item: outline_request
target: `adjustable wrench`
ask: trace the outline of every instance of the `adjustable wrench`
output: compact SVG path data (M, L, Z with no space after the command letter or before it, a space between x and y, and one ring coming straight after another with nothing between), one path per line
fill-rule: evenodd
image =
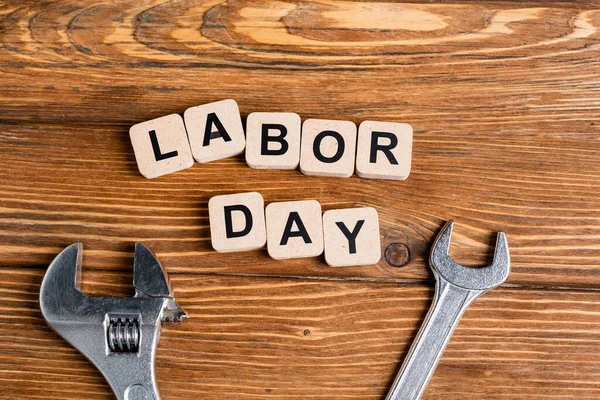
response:
M434 299L429 312L385 400L415 400L420 398L433 374L450 339L463 314L472 301L487 291L503 283L508 277L510 270L510 261L509 250L505 234L498 232L493 262L490 266L479 268L467 268L460 265L450 258L449 251L453 222L449 220L435 240L430 255L430 265L436 279Z
M112 388L118 400L160 400L154 373L154 360L162 323L187 318L187 313L178 306L165 271L153 253L143 243L136 243L134 261L134 284L136 293L134 298L104 297L91 297L81 292L82 244L76 243L65 248L54 260L49 267L42 282L40 293L40 308L49 326L90 360L102 373Z

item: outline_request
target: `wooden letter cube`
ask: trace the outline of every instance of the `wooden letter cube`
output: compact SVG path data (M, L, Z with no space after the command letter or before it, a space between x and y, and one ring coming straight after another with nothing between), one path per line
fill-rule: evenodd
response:
M358 138L356 162L356 171L359 177L398 180L408 179L411 167L413 130L410 124L385 122L365 121L360 124Z
M258 249L264 246L266 242L266 235L264 205L264 200L260 193L251 192L238 194L214 196L210 199L208 205L212 246L218 252L232 252Z
M144 177L150 179L191 167L194 162L184 124L180 115L172 114L137 124L131 127L129 133L139 170Z
M267 247L269 255L276 260L319 256L323 251L323 236L321 207L318 201L312 200L272 203L266 207L267 241Z
M298 166L300 157L300 142L301 120L299 115L294 113L280 113L256 112L248 115L246 123L246 162L250 167L260 169L294 169Z
M245 138L241 119L237 103L233 100L229 99L189 108L183 113L193 156L198 162L203 163L221 159L240 154L245 150Z
M349 177L353 175L355 164L356 140L357 140L356 125L350 121L309 119L303 122L302 131L300 166L301 172L307 175L342 177Z
M381 249L378 214L374 208L369 207L353 208L326 211L323 216L324 248L326 264L334 267L366 265L376 264L381 259Z

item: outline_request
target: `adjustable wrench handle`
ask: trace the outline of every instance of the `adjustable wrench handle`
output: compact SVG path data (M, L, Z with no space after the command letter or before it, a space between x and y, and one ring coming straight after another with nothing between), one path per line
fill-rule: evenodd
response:
M434 300L423 324L385 400L418 400L423 393L440 360L443 353L461 317L470 303L485 291L481 290L470 290L455 286L436 274L437 279Z
M105 375L115 394L117 400L160 400L160 398L156 384L154 380L154 375L153 371L144 371L145 373L140 374L138 369L135 374L135 378L130 380L125 376L129 375L125 373L124 376L118 378ZM136 366L132 366L134 369Z
M155 392L153 395L153 389L141 384L135 384L128 387L124 393L123 397L119 397L118 396L119 400L159 400Z
M138 353L117 353L108 355L98 359L100 370L113 390L118 400L161 400L155 378L154 367L155 352L159 338L159 333L158 328L150 324L142 324L140 327L140 334L142 338L140 345L140 349Z

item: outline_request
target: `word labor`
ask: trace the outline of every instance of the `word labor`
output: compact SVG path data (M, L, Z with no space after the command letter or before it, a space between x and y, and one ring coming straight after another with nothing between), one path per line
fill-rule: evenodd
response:
M212 247L219 252L232 252L259 249L266 244L269 255L276 260L319 256L324 252L326 263L331 266L352 266L376 264L381 256L381 250L378 215L377 211L371 207L331 210L322 214L319 202L311 200L269 203L265 210L263 197L257 192L212 196L208 205Z
M341 177L351 177L355 170L359 177L385 179L404 180L410 175L413 131L409 124L402 123L363 121L358 128L352 121L307 119L302 123L299 115L294 113L256 112L248 115L245 135L237 103L230 99L189 108L184 112L184 119L176 113L137 124L130 128L130 135L138 167L142 175L149 179L189 168L194 164L194 159L201 164L237 155L245 151L246 162L250 167L260 169L295 169L299 165L302 173L309 175Z

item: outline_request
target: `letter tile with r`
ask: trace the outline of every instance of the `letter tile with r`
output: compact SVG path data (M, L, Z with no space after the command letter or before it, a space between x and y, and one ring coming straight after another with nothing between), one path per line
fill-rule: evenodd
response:
M266 208L267 242L268 255L277 260L319 256L323 251L323 236L321 206L316 200L305 200L303 201L277 202L268 204Z
M378 214L375 208L369 207L328 210L323 215L324 249L326 263L334 267L349 266L372 265L377 263L381 257L381 247Z
M368 121L363 121L359 127L356 161L356 172L360 177L380 179L401 180L407 179L411 169L412 147L413 130L410 124L399 123Z
M190 168L194 163L183 120L179 114L172 114L137 124L131 127L129 133L139 171L144 177L151 179L185 169Z
M266 234L264 204L264 200L261 194L256 192L250 192L227 195L212 196L208 204L211 239L212 246L218 252L232 252L258 249L264 246L266 242Z

